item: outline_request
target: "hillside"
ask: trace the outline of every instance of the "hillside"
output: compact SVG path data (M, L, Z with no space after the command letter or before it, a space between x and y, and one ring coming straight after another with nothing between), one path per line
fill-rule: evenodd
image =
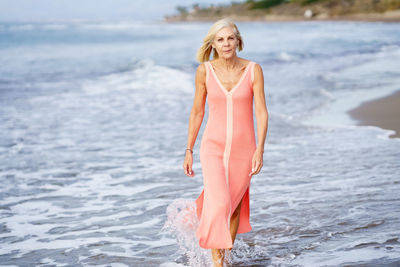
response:
M255 1L249 0L245 2L234 2L228 5L219 5L201 6L197 4L190 6L192 7L180 6L176 7L178 14L165 16L165 21L169 22L178 21L213 21L223 17L230 16L236 20L247 21L259 20L268 21L314 20L357 20L380 21L400 21L400 0L269 0Z

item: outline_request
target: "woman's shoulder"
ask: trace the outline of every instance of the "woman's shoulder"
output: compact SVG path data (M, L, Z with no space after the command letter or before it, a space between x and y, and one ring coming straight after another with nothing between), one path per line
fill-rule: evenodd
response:
M205 72L206 68L205 64L207 63L205 62L201 62L197 67L197 71L204 72Z
M258 63L256 62L255 61L243 58L239 58L245 67L246 66L247 66L252 63L255 65Z
M247 61L250 63L253 63L255 65L253 66L259 65L257 61L251 60Z
M205 62L203 62L199 64L196 70L196 74L201 76L204 77L206 76L206 69Z
M244 65L249 66L251 64L253 64L253 68L256 69L261 69L261 67L259 63L253 60L244 59L240 59L243 60Z

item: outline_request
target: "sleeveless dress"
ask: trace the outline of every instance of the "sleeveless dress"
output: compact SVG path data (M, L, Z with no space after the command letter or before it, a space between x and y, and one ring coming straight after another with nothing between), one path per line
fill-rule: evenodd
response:
M196 230L196 236L201 248L231 248L233 244L229 228L231 217L243 197L240 213L240 219L237 234L248 232L252 229L249 220L249 191L251 176L250 177L252 158L256 148L255 134L253 120L253 82L255 61L249 62L238 82L230 91L226 90L218 78L210 62L208 60L205 64L206 70L206 85L209 113L207 123L202 137L199 154L203 177L204 187L200 195L195 201L199 225Z

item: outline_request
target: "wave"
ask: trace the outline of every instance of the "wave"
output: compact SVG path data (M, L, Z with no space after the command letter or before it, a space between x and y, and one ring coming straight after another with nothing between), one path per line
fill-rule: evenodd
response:
M103 94L111 92L131 90L136 91L142 90L143 94L154 94L152 93L170 94L169 97L174 98L180 93L192 93L192 83L191 76L189 73L176 69L155 64L153 60L149 59L144 59L135 62L133 68L129 70L125 70L105 75L95 79L83 81L82 89L89 95Z

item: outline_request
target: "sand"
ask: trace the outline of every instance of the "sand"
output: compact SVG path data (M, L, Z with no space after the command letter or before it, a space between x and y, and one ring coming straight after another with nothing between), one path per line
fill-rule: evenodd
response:
M361 105L354 109L349 111L350 116L357 120L359 125L371 125L381 127L379 128L394 130L397 132L389 136L391 138L400 138L400 91L395 92L395 93L385 97L361 103Z

